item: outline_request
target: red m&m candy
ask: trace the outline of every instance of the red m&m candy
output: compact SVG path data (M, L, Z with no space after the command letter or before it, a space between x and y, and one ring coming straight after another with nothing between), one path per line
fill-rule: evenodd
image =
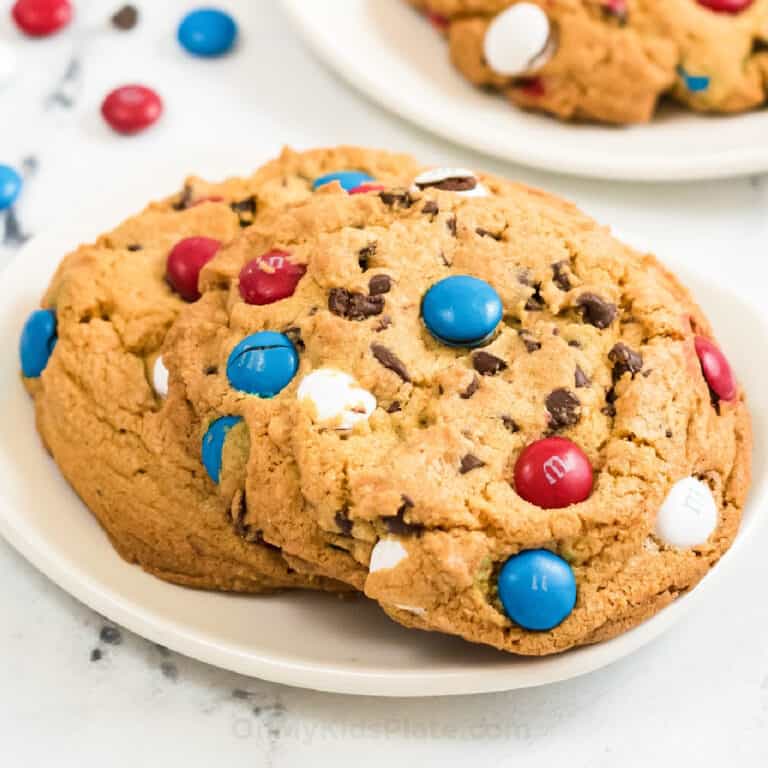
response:
M710 388L720 400L729 401L736 397L737 391L736 382L729 364L722 352L710 340L698 335L695 339L695 349L700 362L703 374Z
M754 0L698 0L699 4L715 12L722 13L737 14L747 9L753 4Z
M385 186L380 184L374 183L364 183L357 186L348 191L350 195L359 194L363 194L369 192L377 191L381 191L385 189Z
M525 448L520 455L515 465L514 474L515 489L519 496L533 504L546 509L566 507L584 500L592 493L593 473L589 460L583 451L573 441L560 437L551 437L536 441Z
M69 0L17 0L12 9L12 17L19 28L27 35L38 37L52 34L68 24L72 16L72 7Z
M162 112L163 106L159 95L151 89L141 85L126 85L111 91L102 102L101 109L102 114L107 123L117 132L125 134L134 134L145 129L157 121Z
M173 247L168 256L166 271L166 279L172 289L188 302L193 302L200 298L198 287L199 274L203 266L214 257L220 246L220 241L205 237L192 237L181 240Z
M306 271L306 266L292 263L289 259L291 254L280 250L272 250L255 259L248 262L240 272L239 281L240 294L247 304L262 305L269 304L292 295L299 281Z

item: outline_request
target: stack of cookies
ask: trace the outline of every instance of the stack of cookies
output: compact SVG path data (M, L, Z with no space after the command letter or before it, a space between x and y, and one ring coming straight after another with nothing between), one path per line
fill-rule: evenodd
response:
M160 577L185 586L254 593L287 587L363 593L405 626L449 633L519 654L542 655L609 638L648 618L695 585L734 541L750 479L750 426L743 395L705 317L684 287L656 259L623 245L574 206L537 190L467 169L422 167L409 157L355 147L297 153L289 150L248 178L213 184L191 177L182 190L65 257L21 337L21 366L43 440L69 482L98 519L121 556Z

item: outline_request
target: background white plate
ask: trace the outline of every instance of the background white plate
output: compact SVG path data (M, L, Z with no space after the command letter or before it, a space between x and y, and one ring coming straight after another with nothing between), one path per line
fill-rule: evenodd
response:
M649 125L624 128L563 124L552 118L512 108L500 95L488 95L468 84L449 62L446 43L428 22L402 0L325 0L318 2L283 0L285 6L316 53L356 88L385 107L429 131L488 154L546 170L600 178L636 180L690 180L757 173L768 170L768 110L729 117L703 116L669 107Z
M178 189L179 169L156 162L151 179L130 184L131 172L116 172L116 182L99 209L80 209L67 228L38 237L29 243L2 275L0 290L0 531L26 558L68 592L116 622L160 644L218 666L273 681L334 692L392 696L444 695L495 691L539 685L584 674L625 656L654 638L681 617L734 556L733 549L696 590L643 625L610 642L543 659L517 658L450 637L406 630L391 622L375 605L362 599L349 603L330 596L301 593L251 597L206 593L166 584L123 562L114 552L102 530L68 486L41 445L34 428L33 409L18 377L18 336L27 314L35 307L58 261L67 250L113 225L148 197L144 187ZM768 457L767 398L764 383L768 378L768 330L759 315L740 300L710 283L688 280L719 333L730 358L752 398L756 438L754 461L756 480L737 545L753 533L762 517L757 512L766 494L766 461ZM222 161L200 161L201 172L212 178L222 173ZM744 329L749 328L749 345L744 343Z

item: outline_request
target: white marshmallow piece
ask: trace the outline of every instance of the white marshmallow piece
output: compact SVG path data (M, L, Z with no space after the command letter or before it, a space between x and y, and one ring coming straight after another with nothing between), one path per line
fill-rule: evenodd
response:
M152 381L153 387L158 396L164 398L168 396L169 382L169 374L168 370L164 364L161 356L158 356L153 366Z
M681 548L689 548L705 543L718 525L718 508L708 485L692 476L675 483L661 506L656 519L656 534L666 545Z
M477 179L475 173L469 169L459 168L439 167L427 170L421 173L414 179L411 191L415 192L419 191L422 187L434 186L448 179L476 179L476 184L472 189L457 191L454 193L469 197L477 197L488 196L488 190Z
M338 421L336 429L349 430L357 423L368 419L376 407L376 399L370 392L358 386L354 379L346 373L333 369L327 368L316 370L304 377L298 387L297 396L299 401L306 400L313 402L316 413L315 420L320 423L333 420Z
M8 44L0 41L0 85L5 84L15 74L17 67L17 57L12 47Z
M506 76L522 76L542 66L551 55L551 29L549 20L545 12L538 6L531 3L517 3L495 17L487 29L484 40L484 56L490 68L496 73Z
M372 550L369 569L369 573L374 573L378 571L394 568L404 559L408 556L407 551L399 541L391 539L380 539Z

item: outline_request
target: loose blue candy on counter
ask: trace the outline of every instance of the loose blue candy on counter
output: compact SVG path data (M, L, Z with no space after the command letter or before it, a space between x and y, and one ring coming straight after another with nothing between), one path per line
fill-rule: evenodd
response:
M22 371L24 376L30 378L38 378L46 366L57 341L57 322L55 313L51 310L40 309L31 313L23 327L19 347Z
M510 558L501 569L498 581L498 591L500 599L509 618L527 630L542 631L557 627L572 611L575 604L577 591L575 577L567 561L547 550L537 549L524 551Z
M11 207L19 196L23 182L21 176L11 167L6 165L0 164L0 211L5 210Z
M298 367L298 355L290 339L283 334L270 331L262 331L244 338L230 353L227 364L227 376L230 383L235 389L264 398L270 398L276 395L293 379Z
M691 92L695 93L704 92L709 88L710 82L710 77L703 75L693 75L689 73L681 66L678 71L686 86Z
M202 57L213 57L225 54L233 47L237 33L237 24L231 16L222 10L211 8L201 8L190 12L183 18L178 28L177 36L180 43L185 50L194 55Z
M471 276L459 275L446 278L433 285L425 295L422 304L422 315L429 332L443 343L453 346L476 346L482 343L492 334L502 317L503 309L501 300L497 292L487 283Z
M320 176L312 182L312 189L315 190L322 186L330 183L336 181L348 192L363 184L374 180L372 177L365 173L358 171L337 171Z
M233 416L225 416L217 419L211 423L202 440L202 462L209 476L215 483L219 482L221 469L223 446L228 432L237 424L242 421L241 417Z

